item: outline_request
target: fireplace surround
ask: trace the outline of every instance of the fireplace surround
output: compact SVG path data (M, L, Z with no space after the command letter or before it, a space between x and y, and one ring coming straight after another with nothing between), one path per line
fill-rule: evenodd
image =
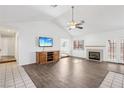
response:
M101 49L87 49L87 59L90 60L97 61L101 61L99 62L103 61L103 50Z

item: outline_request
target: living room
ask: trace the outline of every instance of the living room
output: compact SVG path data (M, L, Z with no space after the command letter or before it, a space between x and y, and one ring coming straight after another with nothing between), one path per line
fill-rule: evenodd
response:
M1 80L0 87L5 88L51 88L124 88L124 66L123 68L124 60L124 33L123 29L124 17L124 6L114 5L79 5L23 5L19 6L19 5L13 6L6 5L4 6L0 6L0 12L1 10L0 19L0 24L1 22L0 29L0 57L4 56L3 53L5 47L1 47L3 46L1 37L3 32L8 32L8 35L13 32L15 37L15 51L14 53L16 61L0 63L0 73L1 71L0 78ZM10 45L11 42L8 42L8 45Z

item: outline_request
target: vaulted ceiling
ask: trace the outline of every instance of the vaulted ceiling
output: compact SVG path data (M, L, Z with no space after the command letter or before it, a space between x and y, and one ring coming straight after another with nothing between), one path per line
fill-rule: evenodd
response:
M67 31L73 36L86 35L84 34L92 33L109 31L113 31L117 30L124 29L124 6L101 6L89 5L75 6L75 13L74 17L76 21L85 20L84 29L82 30L75 29L75 31L68 31L67 26L67 24L71 19L71 6L61 6L53 7L49 5L39 6L41 5L23 6L24 5L18 6L18 5L16 6L0 6L0 24L1 26L5 24L5 25L8 24L24 22L39 21L51 21L66 31Z

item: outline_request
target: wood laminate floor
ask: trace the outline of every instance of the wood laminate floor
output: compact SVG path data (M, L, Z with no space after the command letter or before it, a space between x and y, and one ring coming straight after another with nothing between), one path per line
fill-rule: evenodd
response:
M96 62L88 61L81 59L70 57L66 58L62 58L59 62L55 63L48 64L44 65L38 64L25 65L24 68L29 75L30 77L33 81L36 86L36 87L41 88L95 88L99 87L104 78L109 71L112 71L122 73L124 74L124 65L118 64L109 63L103 62L102 63Z

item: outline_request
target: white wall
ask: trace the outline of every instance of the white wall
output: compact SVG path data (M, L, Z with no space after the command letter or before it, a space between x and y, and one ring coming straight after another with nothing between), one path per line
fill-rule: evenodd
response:
M96 45L101 46L107 46L107 41L110 40L116 40L117 42L121 39L124 39L124 30L119 30L117 31L112 31L104 32L96 33L88 34L84 36L80 37L74 37L73 40L77 39L81 39L85 41L84 42L85 46L98 46ZM78 50L71 50L73 51L72 54L74 56L85 58L86 58L86 49L88 48L84 47L86 48L82 51ZM107 58L107 47L103 47L102 49L104 50L104 61L105 61L109 60ZM120 50L116 51L119 52L119 51ZM118 56L120 55L118 54L117 54Z
M0 35L0 60L1 58L1 33Z
M19 59L19 50L18 52L19 48L19 46L18 42L19 44L18 40L19 42L18 37L18 33L16 33L15 38L15 57L17 61ZM19 62L17 62L17 63L18 63Z
M52 23L48 21L44 21L42 22L34 22L19 24L15 24L16 26L16 31L18 32L19 38L18 36L19 44L19 58L18 60L20 65L22 65L34 63L36 62L36 51L42 51L43 48L42 47L38 47L38 40L39 36L45 36L53 38L54 42L52 43L54 44L53 47L47 47L46 46L45 51L60 50L60 39L63 38L71 39L71 36L67 33L69 32L65 32L62 28L61 30L59 27Z
M2 36L1 39L1 44L2 48L1 55L4 56L15 56L15 37L6 37Z

